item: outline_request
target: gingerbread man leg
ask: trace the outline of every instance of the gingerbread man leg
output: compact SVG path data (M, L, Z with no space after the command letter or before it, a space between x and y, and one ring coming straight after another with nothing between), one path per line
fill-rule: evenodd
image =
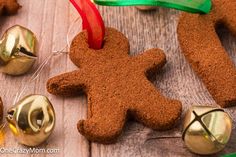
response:
M80 120L77 126L78 129L80 133L86 137L87 139L98 142L107 143L114 142L121 133L123 128L126 121L126 110L121 102L120 102L115 99L106 98L102 95L98 95L98 97L93 97L88 96L88 106L89 104L88 113L88 119L86 120Z
M147 126L152 128L156 130L164 130L172 128L179 118L181 114L182 108L181 102L180 102L176 100L171 100L166 98L159 93L152 85L147 82L146 83L142 82L144 83L140 88L139 93L137 93L137 99L133 102L131 103L134 103L134 107L131 111L135 116L137 120ZM143 100L140 96L144 93L148 94L147 95L147 99Z

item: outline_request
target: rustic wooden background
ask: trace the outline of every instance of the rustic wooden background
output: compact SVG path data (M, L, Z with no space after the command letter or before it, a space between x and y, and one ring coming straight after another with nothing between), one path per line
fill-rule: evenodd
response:
M172 157L177 156L196 156L188 151L184 145L180 137L181 135L182 119L176 128L170 131L164 132L157 132L133 122L129 122L126 127L122 136L116 144L109 145L105 145L89 142L77 132L76 125L78 120L86 117L86 97L66 98L56 97L48 94L45 88L45 84L48 78L58 74L70 71L76 68L69 59L67 55L62 55L54 58L45 68L38 79L29 85L27 92L24 95L32 93L47 95L54 105L57 117L55 130L52 135L46 143L40 146L42 148L59 148L60 152L56 154L34 154L28 155L14 154L15 157L22 156L40 156L93 157L149 157L168 156ZM192 70L181 53L177 39L176 29L180 12L174 10L159 8L157 10L148 12L142 12L133 7L98 7L104 19L106 26L115 27L126 35L130 41L132 55L138 54L146 49L156 47L163 49L167 56L168 62L164 69L156 77L155 86L164 94L169 97L181 100L184 107L183 117L185 111L192 105L216 104L211 97L202 83ZM68 0L18 0L22 7L17 15L10 17L1 17L1 34L9 27L16 24L19 24L29 28L37 35L39 41L38 62L32 71L26 75L18 77L13 77L2 74L0 74L1 89L0 94L4 101L5 111L12 105L16 92L20 90L21 86L29 83L29 79L35 69L44 59L48 57L53 50L59 50L66 45L66 37L68 29L79 16ZM219 30L219 35L231 58L236 63L236 40L226 29ZM6 135L3 148L13 148L24 147L16 143L17 142L8 129ZM236 128L234 127L232 137L230 142L225 149L218 156L228 153L236 152ZM69 35L70 39L81 30L81 19L75 25ZM234 119L234 126L235 124L236 114L235 107L227 109ZM13 154L0 154L0 156L13 156Z

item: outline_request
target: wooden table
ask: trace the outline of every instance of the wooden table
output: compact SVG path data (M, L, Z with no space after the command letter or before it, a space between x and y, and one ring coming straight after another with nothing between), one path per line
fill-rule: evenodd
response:
M188 151L181 139L182 118L177 126L172 130L164 132L156 132L137 123L133 122L128 122L122 136L116 144L106 145L88 142L85 138L78 133L76 126L78 120L86 117L86 97L67 98L57 97L50 95L45 88L45 84L48 78L58 74L70 71L76 68L69 59L67 55L61 55L52 59L50 63L46 66L37 80L31 83L24 95L35 93L48 96L55 108L57 117L55 130L46 143L40 146L42 148L55 148L59 149L59 153L53 154L36 154L28 155L14 154L15 157L22 156L55 156L78 157L129 157L188 156L196 156ZM155 11L147 12L142 12L132 7L115 8L109 7L98 7L105 21L106 26L115 27L126 35L130 41L132 55L138 54L149 48L157 47L164 50L168 60L168 63L162 71L156 75L156 80L154 84L163 94L169 97L181 100L184 108L183 117L186 110L192 105L216 104L202 83L192 70L184 57L181 53L177 39L176 29L180 12L173 10L160 8ZM62 49L66 44L66 38L68 29L79 16L68 0L18 0L23 7L16 16L2 18L1 28L1 34L9 27L15 24L19 24L30 28L37 36L39 41L38 62L32 71L26 75L18 77L13 77L2 74L0 75L1 89L0 94L4 101L5 111L12 105L16 93L22 85L29 84L29 79L34 71L52 51ZM219 31L219 35L231 58L236 64L236 40L224 29ZM7 130L4 148L25 148L18 144L9 130ZM234 127L233 133L230 142L224 150L219 155L236 152L236 128ZM81 20L79 20L69 35L70 39L81 30ZM227 109L234 119L234 126L236 118L235 112L235 107ZM13 156L13 154L5 155L0 154L0 156Z

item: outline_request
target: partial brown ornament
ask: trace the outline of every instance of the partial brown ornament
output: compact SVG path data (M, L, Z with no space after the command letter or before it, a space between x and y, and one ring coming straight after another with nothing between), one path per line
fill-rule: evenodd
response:
M216 101L221 107L228 107L236 105L236 69L234 64L228 55L226 51L222 45L220 40L216 32L217 26L224 25L236 36L236 0L212 0L213 5L210 14L195 14L183 13L179 21L178 30L178 37L183 53L190 63L192 67L197 74L202 80L210 93Z
M18 10L21 6L18 4L17 0L0 0L0 15L9 15L16 14Z
M80 120L77 126L80 133L91 141L106 143L114 142L122 132L123 129L128 117L132 117L139 122L150 128L157 130L166 130L174 127L174 125L180 117L182 108L181 102L164 97L159 91L148 79L164 66L166 62L165 54L159 49L152 49L134 57L128 55L130 48L128 39L121 33L115 29L111 28L106 28L106 32L103 49L98 50L90 49L89 46L86 32L82 32L76 36L72 43L70 51L70 57L74 64L81 68L75 71L63 74L50 79L47 84L47 88L50 93L63 96L73 96L78 95L82 92L86 93L88 100L88 120Z
M136 6L136 8L138 8L140 10L145 11L150 10L154 10L158 8L155 6Z

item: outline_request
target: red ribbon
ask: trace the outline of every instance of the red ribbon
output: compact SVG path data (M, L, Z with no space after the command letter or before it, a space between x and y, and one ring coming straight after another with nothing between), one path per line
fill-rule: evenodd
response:
M88 34L88 43L90 47L90 48L97 49L101 49L102 47L104 37L105 33L105 28L104 23L100 14L95 5L89 0L70 0L70 1L74 6L79 13L82 19L83 23L82 22L83 30L86 30Z

